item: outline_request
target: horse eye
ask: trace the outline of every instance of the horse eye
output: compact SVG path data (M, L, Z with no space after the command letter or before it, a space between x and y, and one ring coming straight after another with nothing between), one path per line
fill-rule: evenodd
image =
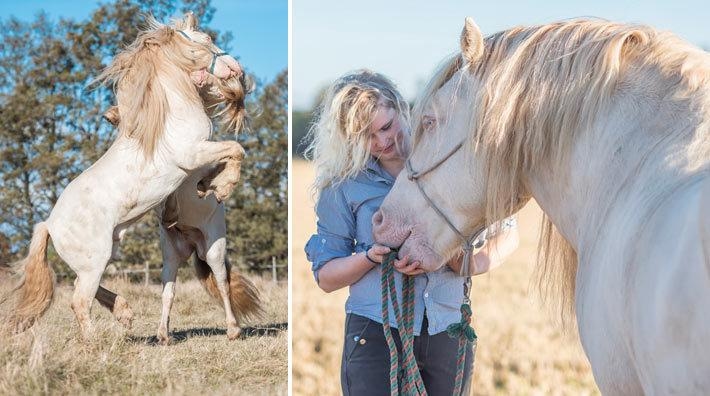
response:
M429 130L434 127L436 123L436 119L434 117L428 116L424 116L423 119L422 124L424 128L424 129Z

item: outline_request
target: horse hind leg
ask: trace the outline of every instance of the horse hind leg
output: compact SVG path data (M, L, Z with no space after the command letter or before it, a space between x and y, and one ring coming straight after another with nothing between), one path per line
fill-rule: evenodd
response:
M225 316L227 327L227 336L229 340L234 340L242 333L240 328L231 303L230 295L229 272L226 263L226 242L224 238L220 238L211 245L205 255L208 268L204 268L204 262L197 257L195 263L198 276L210 293L215 297L218 295L222 302L225 312ZM205 274L206 270L211 271L211 274ZM197 268L203 264L203 268Z
M83 271L77 272L77 277L75 281L75 289L72 298L71 306L79 323L82 335L85 340L89 340L93 338L94 330L90 317L92 302L97 293L101 277L105 264L98 269L94 269L90 271Z
M109 310L117 321L126 329L132 329L133 313L127 301L121 296L101 286L100 285L94 298L103 306ZM114 230L111 253L111 260L117 260L120 243L126 231L126 227L115 232Z
M132 329L133 313L127 301L121 296L101 286L100 285L95 296L97 301L111 312L116 320L126 329Z
M210 295L222 304L225 310L228 338L232 340L238 337L241 332L239 325L244 319L261 317L263 311L258 291L254 284L248 279L229 266L226 257L224 238L219 238L212 245L206 256L207 261L202 260L196 255L194 263L197 277Z

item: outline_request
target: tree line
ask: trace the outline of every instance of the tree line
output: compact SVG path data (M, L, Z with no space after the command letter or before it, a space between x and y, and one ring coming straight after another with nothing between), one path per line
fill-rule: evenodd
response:
M60 19L55 21L42 12L29 22L11 18L0 21L0 265L11 262L25 255L34 224L46 219L65 186L104 153L116 137L115 129L100 117L115 101L113 92L105 87L91 87L91 82L119 51L134 40L149 14L162 21L190 10L199 18L202 29L211 35L218 46L228 51L232 36L230 32L220 32L210 28L209 24L216 10L209 0L117 0L97 6L86 20ZM252 114L249 129L236 137L248 153L242 166L241 183L226 203L229 260L243 269L257 270L275 257L283 263L287 260L287 162L288 111L287 106L288 78L285 69L271 81L257 81L257 87L248 100L247 107ZM158 268L161 264L157 220L153 213L149 213L128 232L121 246L120 258L115 264L118 268L145 263ZM59 274L71 272L50 249L50 260ZM231 139L235 137L217 135L217 139Z

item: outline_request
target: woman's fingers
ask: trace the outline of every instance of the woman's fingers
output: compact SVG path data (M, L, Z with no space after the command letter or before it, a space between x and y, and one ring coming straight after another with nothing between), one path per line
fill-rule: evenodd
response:
M405 267L408 264L409 260L409 255L406 255L406 256L400 259L396 259L394 263L395 268L399 268L398 269Z
M406 256L401 260L395 262L395 269L400 272L407 275L417 275L425 272L420 266L420 261L414 261L410 263L408 261L410 256Z
M384 255L390 252L391 249L389 247L377 244L374 244L371 248L372 253L376 255Z
M373 261L381 263L385 260L385 255L391 251L389 247L377 244L374 244L366 253Z

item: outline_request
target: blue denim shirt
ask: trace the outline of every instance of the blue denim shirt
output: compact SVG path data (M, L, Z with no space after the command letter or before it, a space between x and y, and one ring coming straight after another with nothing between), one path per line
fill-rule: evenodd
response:
M374 244L371 219L394 184L394 178L381 168L376 161L370 159L366 168L353 178L346 180L334 187L325 188L321 193L316 207L317 221L317 233L310 238L305 248L308 259L312 264L312 270L317 280L318 270L330 260L365 251L367 246ZM415 304L414 333L419 336L425 311L428 319L428 333L432 335L445 331L449 324L460 321L460 308L463 298L463 290L465 278L459 276L446 265L436 271L415 276ZM350 287L350 294L345 305L346 313L352 313L366 317L382 324L381 305L381 266L376 266ZM402 274L395 271L395 280L399 301L402 301ZM393 328L397 328L396 319L391 315L390 324ZM390 313L394 312L390 301Z

